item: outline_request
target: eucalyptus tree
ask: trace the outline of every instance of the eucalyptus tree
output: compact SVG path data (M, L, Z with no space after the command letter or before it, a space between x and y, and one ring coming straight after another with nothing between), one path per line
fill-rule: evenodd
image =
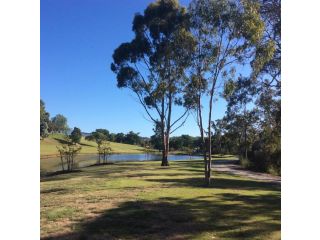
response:
M186 71L190 64L192 53L194 49L194 40L192 35L189 31L189 18L186 8L180 6L177 0L158 0L148 5L143 14L136 14L133 21L134 39L130 42L123 43L113 52L113 62L111 65L111 70L117 74L117 86L120 88L128 88L134 92L143 108L154 125L159 125L161 130L162 146L162 166L169 166L168 162L169 140L170 134L183 125L188 115L188 108L179 116L173 120L172 115L174 105L181 106L183 103L182 93L187 80L186 75Z
M245 77L240 76L235 82L231 80L227 81L224 87L224 92L223 94L227 102L227 115L233 114L238 117L242 117L241 123L241 127L242 127L241 131L243 134L243 147L242 156L246 159L248 159L248 128L252 127L257 121L255 111L248 111L247 105L252 102L256 93L257 93L257 89L251 78Z
M281 0L259 0L261 6L260 9L260 14L264 22L265 26L264 33L261 41L257 44L257 48L255 56L252 62L253 72L254 77L261 79L260 83L262 83L262 87L271 87L277 90L276 94L280 96L281 80Z
M263 18L266 25L264 37L264 42L270 42L274 47L269 51L268 55L270 56L259 72L262 79L264 79L264 87L265 87L260 95L257 104L259 108L264 110L264 119L270 119L269 124L274 126L275 131L278 136L277 142L280 142L281 122L281 0L262 0L261 10L260 13Z
M129 131L125 136L125 143L135 145L139 145L142 141L141 136L140 138L139 133L136 133L132 131Z
M256 80L257 93L257 98L255 103L259 112L260 118L260 137L257 145L259 150L264 156L264 162L267 158L280 172L281 156L281 0L259 0L261 4L260 13L265 24L265 30L261 41L257 46L256 54L251 64L253 69L252 77Z
M159 123L158 123L156 124L155 125L153 129L154 133L155 134L150 137L150 142L152 146L153 149L157 149L157 150L161 151L163 144L163 138L161 136L162 130L161 132L161 127Z
M40 122L40 135L41 139L43 139L49 135L48 128L48 123L46 122Z
M101 158L103 159L103 163L106 163L107 159L107 156L111 153L110 142L108 142L110 135L109 131L105 129L97 129L93 132L91 132L91 134L85 137L86 140L91 141L95 141L97 145L98 159L98 164L101 164Z
M45 106L45 102L41 99L40 100L40 122L42 121L47 122L49 121L49 117L50 115L46 110Z
M112 148L110 146L110 142L103 140L103 142L102 140L98 146L97 145L98 157L98 164L102 163L101 162L101 157L103 161L103 164L107 164L108 157L111 153L112 152Z
M96 131L92 132L90 136L89 140L92 140L96 142L98 146L104 141L107 141L108 139L108 135L106 135L106 132L102 131L100 130L102 129L96 129Z
M273 167L276 167L278 171L280 171L281 157L281 100L275 96L277 90L270 88L264 88L256 102L257 108L259 112L260 116L259 126L260 128L260 135L259 142L257 150L263 153L265 157L265 159L269 159L269 164L273 165Z
M77 144L62 144L64 145L56 146L58 151L59 151L62 169L64 171L65 171L64 166L66 163L67 167L67 171L71 171L74 169L75 165L75 157L81 150L81 146Z
M61 114L58 114L51 119L52 126L52 130L57 132L64 133L68 130L67 119L66 117Z
M49 133L48 130L48 126L50 121L49 116L50 118L50 114L46 111L45 106L45 104L43 100L40 100L40 136L43 138L47 137Z
M123 133L117 133L115 136L115 142L122 143L125 141L125 134Z
M110 132L106 129L96 129L95 132L91 133L94 135L97 133L100 133L105 136L106 139L109 139L110 137Z
M222 154L222 138L224 131L224 123L222 119L218 119L218 120L212 122L212 128L214 129L213 138L212 144L216 146L217 152L217 153Z
M252 60L255 52L255 45L260 41L264 28L264 24L259 13L259 4L253 1L221 0L193 0L190 4L189 9L191 20L192 31L197 42L196 49L193 61L193 70L190 79L189 87L185 97L187 100L188 106L194 108L197 116L197 122L199 127L203 145L207 145L204 147L205 177L206 184L209 185L211 177L211 160L212 114L214 97L226 80L233 79L236 75L237 66L242 65ZM209 95L208 107L207 126L204 125L202 108L204 95Z
M70 137L70 138L73 143L77 143L80 144L81 138L82 137L81 130L79 128L75 127L74 128L69 137Z

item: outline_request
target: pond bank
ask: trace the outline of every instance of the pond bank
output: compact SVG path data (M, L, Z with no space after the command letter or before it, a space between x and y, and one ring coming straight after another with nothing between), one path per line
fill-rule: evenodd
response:
M120 153L122 154L113 154L109 155L107 161L110 162L122 162L127 161L125 162L136 161L156 161L161 160L161 154L146 153L144 154L126 154ZM62 170L60 156L45 158L40 159L40 169L43 174L50 172L54 172ZM96 163L98 159L98 154L80 154L75 157L76 164L75 167L78 168L82 168ZM201 156L179 155L174 155L170 154L168 157L168 161L183 160L190 160L201 159Z

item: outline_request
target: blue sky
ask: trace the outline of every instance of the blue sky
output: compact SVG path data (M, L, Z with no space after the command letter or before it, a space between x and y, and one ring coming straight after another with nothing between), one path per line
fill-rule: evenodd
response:
M109 1L103 0L41 0L41 10L40 14L41 22L41 54L40 59L41 65L40 97L45 101L47 110L53 116L59 113L67 117L69 127L78 126L83 132L90 132L98 128L105 128L112 132L127 132L131 130L137 132L142 136L149 136L153 134L153 124L146 120L147 116L142 108L129 90L116 88L116 77L110 69L114 49L124 42L132 40L133 34L131 30L133 17L136 12L142 12L151 1L143 0L136 1L128 0ZM185 125L172 135L188 134L196 137L199 133L194 117L190 116ZM213 108L213 119L223 117L225 109L225 101L219 100ZM183 110L177 109L174 118ZM187 5L189 1L179 1L183 5ZM205 115L208 109L203 109Z

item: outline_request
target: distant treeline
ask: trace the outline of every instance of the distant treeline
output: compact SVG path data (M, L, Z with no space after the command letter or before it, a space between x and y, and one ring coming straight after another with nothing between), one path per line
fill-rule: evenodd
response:
M145 137L139 136L140 133L136 133L132 131L125 133L119 132L121 133L112 133L106 129L96 129L95 131L87 135L84 139L91 141L95 141L99 135L104 137L106 140L114 142L121 143L136 145L153 149L162 150L162 143L161 139L157 133L149 138ZM187 135L182 135L180 136L175 136L170 138L170 151L174 151L199 152L201 145L200 137L195 137Z
M135 145L141 145L144 141L145 138L139 136L139 133L134 133L136 132L131 131L125 134L126 133L111 133L106 129L97 129L84 138L87 140L92 141L96 138L97 133L98 134L102 134L104 135L106 140L114 142L130 144Z
M50 117L50 113L46 111L45 106L44 100L40 100L40 137L44 138L48 136L49 133L66 133L71 130L68 126L67 122L67 118L61 114L58 114L51 118Z

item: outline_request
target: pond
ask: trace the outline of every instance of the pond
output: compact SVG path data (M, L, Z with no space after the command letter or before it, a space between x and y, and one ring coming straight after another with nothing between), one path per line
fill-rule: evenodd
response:
M160 154L112 154L108 156L108 162L129 161L161 161L162 155ZM41 172L52 172L62 170L61 165L60 157L51 157L45 158L40 160L40 166ZM80 154L75 157L76 165L79 168L88 166L92 165L96 163L98 159L98 154ZM178 155L169 155L168 158L169 161L182 160L188 160L201 159L201 156Z

